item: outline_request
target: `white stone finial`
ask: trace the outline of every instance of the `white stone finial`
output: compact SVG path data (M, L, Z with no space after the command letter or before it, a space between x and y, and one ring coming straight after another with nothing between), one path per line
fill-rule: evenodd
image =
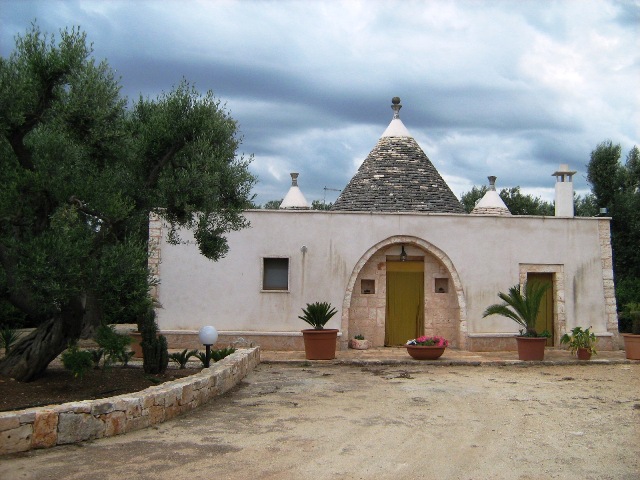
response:
M290 174L292 181L292 186L298 186L297 179L300 173L292 172Z
M496 191L495 184L497 177L495 176L488 176L489 184L489 190Z

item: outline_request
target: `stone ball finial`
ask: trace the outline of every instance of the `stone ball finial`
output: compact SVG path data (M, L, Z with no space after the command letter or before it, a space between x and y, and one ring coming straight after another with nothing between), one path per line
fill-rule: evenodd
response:
M398 96L392 98L392 103L393 105L397 105L400 104L400 97L396 97Z

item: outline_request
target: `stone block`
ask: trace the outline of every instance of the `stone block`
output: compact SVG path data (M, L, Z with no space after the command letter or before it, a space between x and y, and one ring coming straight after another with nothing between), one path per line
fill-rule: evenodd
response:
M12 412L0 413L0 432L8 430L12 430L20 426L19 415Z
M58 444L64 444L75 443L86 440L104 437L105 425L101 420L89 414L83 413L60 413L58 421Z
M148 408L149 416L148 414L149 421L149 425L152 425L163 422L166 419L164 414L165 410L164 406L154 405Z
M36 413L33 425L33 434L31 440L31 448L48 448L56 445L58 437L57 431L58 423L58 413L51 410L44 410Z
M0 455L3 454L21 452L29 450L31 446L31 438L33 431L33 424L25 424L12 429L0 431Z
M63 406L63 412L82 413L91 413L92 406L91 402L76 402L67 404Z
M133 418L128 418L125 425L125 432L128 432L146 428L150 425L150 418L147 414L142 416L140 416Z
M35 421L37 412L40 411L37 409L31 409L20 412L18 415L19 415L19 420L20 424L32 423Z
M102 416L101 415L101 419L105 425L105 436L111 436L118 435L125 432L126 428L127 418L125 413L121 411L114 411L110 413Z
M94 403L91 410L91 414L95 416L103 415L114 411L114 405L112 401L108 400L99 400Z

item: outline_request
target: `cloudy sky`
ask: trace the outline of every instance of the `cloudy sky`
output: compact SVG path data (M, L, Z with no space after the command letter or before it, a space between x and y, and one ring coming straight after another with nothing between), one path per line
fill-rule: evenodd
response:
M15 34L23 34L35 18L42 30L53 33L66 26L80 25L94 45L96 59L106 59L120 77L124 95L134 98L167 92L185 76L201 91L212 90L237 120L244 138L240 153L255 155L251 168L260 180L255 190L258 204L283 197L290 184L289 171L300 172L300 185L308 200L334 200L375 144L392 118L391 97L402 97L401 119L458 197L474 185L486 184L486 175L497 175L499 188L520 185L524 191L552 200L554 179L550 176L562 162L579 171L574 180L579 193L588 191L585 170L591 151L606 138L621 144L624 158L633 145L640 145L640 0L480 1L222 1L110 1L0 0L0 53L5 58L13 49Z

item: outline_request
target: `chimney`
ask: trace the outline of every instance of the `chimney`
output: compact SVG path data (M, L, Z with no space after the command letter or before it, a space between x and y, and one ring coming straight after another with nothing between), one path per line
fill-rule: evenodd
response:
M568 164L561 164L558 170L551 175L556 177L555 196L555 216L560 217L574 217L574 193L572 180L572 176L578 172L569 170Z

